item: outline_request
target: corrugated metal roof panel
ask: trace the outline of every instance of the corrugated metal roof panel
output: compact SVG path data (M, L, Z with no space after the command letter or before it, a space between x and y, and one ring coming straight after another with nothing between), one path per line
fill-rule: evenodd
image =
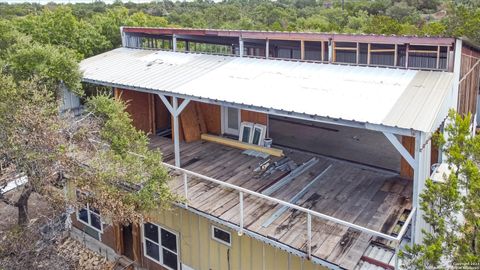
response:
M223 56L121 48L81 61L81 68L85 80L91 80L152 90L156 90L222 101L333 118L429 132L439 113L445 113L438 108L445 103L445 98L451 89L452 74L448 73L368 67L350 66Z

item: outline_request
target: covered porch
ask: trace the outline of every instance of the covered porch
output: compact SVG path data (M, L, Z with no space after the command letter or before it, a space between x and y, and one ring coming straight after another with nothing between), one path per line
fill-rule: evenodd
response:
M206 141L197 141L189 143L180 143L182 168L240 187L310 209L317 212L376 231L395 236L411 210L412 204L412 181L401 178L396 174L388 171L286 148L282 148L285 155L299 166L307 163L307 168L289 181L275 189L290 172L277 170L267 175L257 169L266 159L245 154L241 150ZM390 244L387 241L337 223L311 217L311 231L308 232L307 215L294 209L284 209L277 203L251 195L245 194L243 200L243 222L239 210L240 204L238 191L195 177L188 176L185 189L185 177L173 171L171 186L174 191L188 198L187 207L212 216L230 225L238 226L242 222L243 229L259 235L303 253L307 250L310 233L311 245L311 256L327 261L347 269L353 269L371 243ZM175 161L174 148L171 139L158 136L151 136L151 147L160 149L164 156L164 161L172 165ZM283 158L269 156L270 162L277 162Z

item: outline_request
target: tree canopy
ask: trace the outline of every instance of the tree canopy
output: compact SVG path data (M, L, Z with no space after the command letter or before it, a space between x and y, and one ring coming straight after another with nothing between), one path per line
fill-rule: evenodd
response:
M429 178L426 183L426 189L421 195L421 208L424 214L425 221L430 225L431 231L425 231L424 243L411 247L407 246L406 251L402 253L404 268L409 269L442 269L447 267L454 267L477 266L480 262L480 135L471 136L471 115L462 116L451 110L449 117L449 124L445 127L446 135L438 134L436 141L444 151L451 170L449 175L444 177L443 182L434 182Z

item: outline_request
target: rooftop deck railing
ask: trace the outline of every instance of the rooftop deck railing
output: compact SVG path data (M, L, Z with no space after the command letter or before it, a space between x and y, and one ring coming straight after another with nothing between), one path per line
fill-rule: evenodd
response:
M307 249L305 252L310 260L312 256L312 217L315 217L351 228L388 241L392 241L396 243L395 248L395 252L396 256L395 261L395 269L398 269L398 257L399 245L407 231L409 225L412 220L416 210L414 207L406 219L397 236L393 236L355 224L350 222L317 212L307 208L297 205L272 197L238 186L222 181L197 173L166 163L163 163L166 167L177 172L180 172L183 177L183 184L184 196L186 200L183 205L187 210L189 206L188 200L189 196L188 181L189 177L195 177L204 181L218 185L238 192L239 208L239 222L238 227L240 236L244 231L244 194L251 195L286 207L290 209L294 209L305 214L307 218Z

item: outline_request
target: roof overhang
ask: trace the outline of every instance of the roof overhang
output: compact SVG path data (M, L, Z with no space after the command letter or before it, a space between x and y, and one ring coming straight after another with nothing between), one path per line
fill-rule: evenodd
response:
M447 115L453 96L452 73L325 64L301 62L173 52L120 48L84 60L80 63L84 81L114 87L152 93L170 95L202 102L224 105L255 111L290 117L412 136L418 131L429 133L435 131Z

